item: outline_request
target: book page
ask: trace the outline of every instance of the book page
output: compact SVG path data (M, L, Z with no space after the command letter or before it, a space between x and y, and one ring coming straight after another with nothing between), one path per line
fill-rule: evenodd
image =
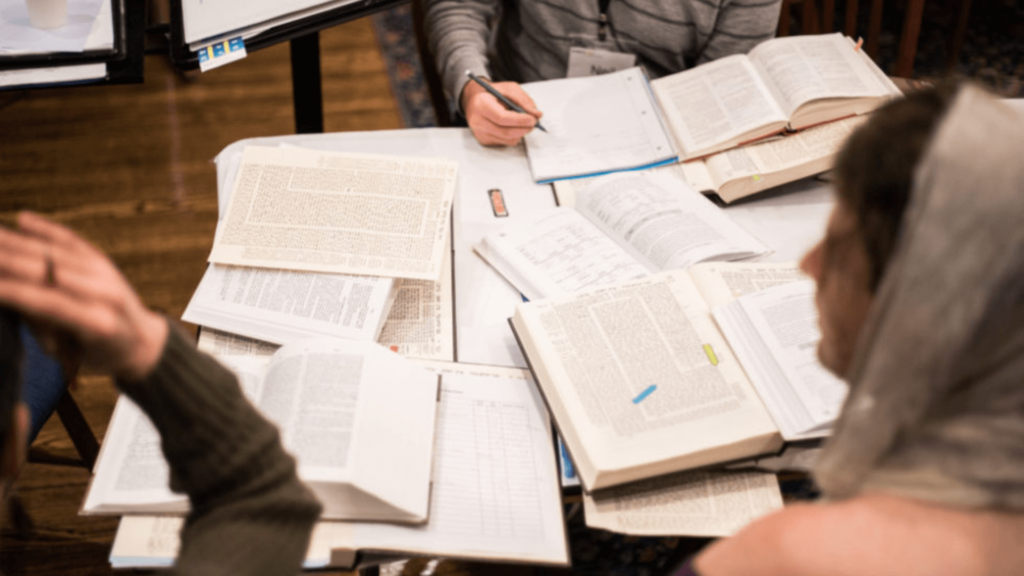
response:
M159 434L146 414L126 396L120 395L115 407L90 487L83 505L83 513L109 513L113 514L131 512L160 513L183 513L188 511L189 503L186 495L172 492L170 488L169 467L164 457ZM234 370L244 394L252 402L261 391L261 379L266 359L247 357L245 369Z
M401 279L396 281L395 298L381 332L378 343L406 357L439 360L451 360L454 353L454 336L452 307L450 261L450 254L446 259L445 271L440 282ZM198 349L215 356L228 355L248 355L268 357L278 349L278 345L203 326L198 338Z
M485 259L529 300L572 293L587 287L611 284L620 281L649 275L647 268L578 212L567 208L557 208L535 218L507 226L486 237L474 248Z
M779 172L826 158L833 158L853 130L865 120L865 116L858 116L816 126L794 133L713 155L703 160L717 188L730 181L745 178L760 177L767 174Z
M798 107L812 100L826 98L844 98L874 96L883 96L890 93L890 88L882 84L860 56L855 53L847 40L839 33L823 35L809 35L780 38L761 43L750 52L750 59L761 75L769 80L769 87L787 117L792 116Z
M182 316L185 321L276 344L284 344L304 338L319 337L334 337L357 340L376 340L392 303L394 278L303 272L210 264Z
M358 549L386 552L404 552L479 559L499 559L548 564L568 564L568 554L551 429L540 397L525 370L458 364L427 363L423 365L443 375L432 498L427 525L407 527L377 523L356 525L355 542Z
M776 442L774 425L715 327L695 285L685 272L677 271L568 296L519 305L513 323L587 490L744 456L732 451L769 451L768 445ZM608 474L606 482L595 482L599 472Z
M374 343L333 340L306 340L281 347L267 365L261 388L251 394L258 409L281 430L282 445L297 459L300 476L324 503L323 518L376 519L386 518L397 521L420 521L426 510L429 494L429 475L435 425L437 378L414 364ZM243 377L255 360L248 357L224 357L220 359Z
M216 357L232 355L237 356L250 356L268 359L280 347L277 345L209 328L203 327L199 332L197 348L201 351Z
M788 119L788 115L775 103L767 86L759 77L745 55L735 55L719 59L688 70L657 79L650 84L682 149L681 158L688 159L704 155L729 147L726 143L743 135L763 135L778 131ZM772 126L776 128L758 129Z
M82 509L84 514L117 514L135 510L147 510L151 512L186 512L189 508L188 496L171 492L169 482L169 467L163 455L159 433L142 410L126 396L120 395L102 445L102 449Z
M397 281L394 301L377 342L393 351L407 357L447 361L454 361L454 329L452 255L450 250L446 250L441 276L438 281L402 279Z
M675 148L656 108L645 77L639 68L634 67L620 72L581 78L560 79L524 84L523 88L544 114L540 121L547 131L533 130L524 139L534 180L538 182L643 167L676 158Z
M800 270L797 263L738 262L720 263L700 263L690 268L689 272L706 303L711 308L730 302L744 295L782 284L806 280L807 276Z
M847 392L846 384L822 366L817 356L817 344L821 338L816 307L814 302L815 288L812 280L780 285L743 296L733 303L714 309L714 315L758 391L775 418L787 439L825 436L838 415Z
M793 283L762 291L742 297L738 300L775 357L781 359L782 366L794 388L808 410L816 425L827 424L837 417L847 391L847 385L823 367L817 357L817 344L821 339L816 306L814 302L815 288L813 281L808 280L798 283Z
M777 478L774 474L754 471L733 472L717 471L694 471L665 476L603 491L596 496L585 492L583 496L585 518L588 526L624 534L643 536L686 536L719 537L731 536L757 518L782 508L783 502Z
M218 227L209 261L221 264L433 280L440 276L456 178L456 163L448 160L352 154L291 148L249 147L245 149L224 219Z
M684 269L698 262L708 260L732 260L754 257L770 251L764 245L733 222L723 211L702 195L667 173L635 172L607 176L595 181L578 193L577 210L617 242L652 272L674 269Z
M360 397L364 359L361 355L313 348L313 342L301 342L296 345L281 347L267 367L262 386L256 395L254 403L265 416L280 428L283 446L294 455L303 468L348 469L357 409ZM250 365L247 358L223 357L219 359L242 376ZM339 470L336 479L345 479L345 472Z

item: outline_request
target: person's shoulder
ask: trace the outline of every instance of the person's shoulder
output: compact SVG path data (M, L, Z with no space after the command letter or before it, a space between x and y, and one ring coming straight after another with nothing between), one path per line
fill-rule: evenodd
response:
M881 494L871 494L826 504L796 504L756 521L733 537L716 543L698 560L697 566L702 576L721 574L785 574L792 576L819 574L846 575L926 574L935 575L1017 575L1024 566L1024 553L1018 545L1024 535L1024 515L952 507Z
M999 511L990 509L951 505L873 492L834 505L849 513L842 515L866 529L874 526L878 534L872 537L876 543L901 558L920 564L919 571L924 574L977 575L1016 575L1024 573L1024 549L1019 545L1024 539L1024 511Z

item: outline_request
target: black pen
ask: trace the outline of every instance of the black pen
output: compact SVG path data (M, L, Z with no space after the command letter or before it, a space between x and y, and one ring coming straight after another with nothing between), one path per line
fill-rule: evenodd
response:
M502 103L508 109L523 114L532 116L521 107L501 93L492 86L486 81L467 69L466 74L470 79L478 84ZM542 131L547 132L547 130L537 120L535 127Z

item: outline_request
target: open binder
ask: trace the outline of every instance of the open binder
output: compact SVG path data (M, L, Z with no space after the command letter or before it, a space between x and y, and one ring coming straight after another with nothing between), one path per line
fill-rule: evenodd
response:
M305 0L293 3L284 3L265 0L229 2L230 8L220 10L230 14L230 20L215 14L210 17L196 18L206 5L196 0L171 0L170 55L173 64L180 69L194 69L199 67L197 52L200 48L235 37L242 37L247 51L259 50L282 42L294 40L355 19L406 3L400 0Z

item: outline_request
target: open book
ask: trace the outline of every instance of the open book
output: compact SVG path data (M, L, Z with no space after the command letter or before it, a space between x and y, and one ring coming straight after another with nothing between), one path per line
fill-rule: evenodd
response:
M853 130L865 120L866 116L856 116L815 126L796 132L787 132L775 138L769 138L749 145L720 152L701 159L679 164L685 181L695 189L707 194L715 194L727 204L763 191L830 170L841 147Z
M419 363L442 378L430 510L427 522L416 526L366 522L321 521L313 532L305 568L354 568L358 554L425 555L474 560L518 562L567 566L569 558L550 424L541 399L526 370L439 362ZM115 568L168 566L178 552L181 517L124 516L110 555Z
M693 160L769 136L869 112L888 99L900 95L900 91L850 39L837 34L787 37L764 41L746 55L733 55L645 83L620 79L638 74L629 70L607 75L621 80L592 77L561 79L523 86L544 113L550 133L532 132L525 139L535 181L543 181L656 165L672 157L662 149L665 139L674 140L676 154L680 160ZM614 138L600 138L594 135L607 124L614 126Z
M714 317L786 439L793 440L827 436L847 394L847 384L821 366L817 356L817 345L821 337L814 300L816 288L811 280L777 286L747 295L713 308Z
M728 218L722 210L669 174L649 172L632 172L605 176L594 180L577 194L574 208L559 208L527 221L507 226L485 237L474 249L530 300L570 293L586 288L645 276L662 270L684 269L700 261L744 259L764 254L768 249Z
M300 476L324 504L323 518L353 519L421 523L427 520L438 388L438 376L373 343L339 340L306 340L282 347L268 360L250 356L220 357L236 373L247 396L265 416L279 426L285 447L296 457ZM152 513L182 513L188 510L187 497L170 491L167 465L160 449L160 437L144 413L124 395L117 402L82 512L99 514Z
M711 316L712 307L771 286L793 282L804 278L795 266L763 263L709 263L569 295L521 304L510 321L586 490L591 491L679 471L777 451L784 441L775 416L759 396Z

